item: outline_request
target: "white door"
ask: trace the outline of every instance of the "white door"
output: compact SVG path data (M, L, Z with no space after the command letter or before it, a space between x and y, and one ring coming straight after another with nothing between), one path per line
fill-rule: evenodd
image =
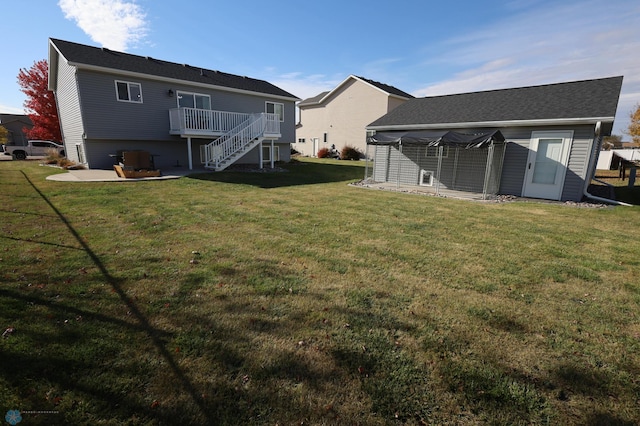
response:
M570 149L573 137L573 131L539 131L532 132L524 184L523 185L523 196L537 198L556 200L560 200L565 179Z

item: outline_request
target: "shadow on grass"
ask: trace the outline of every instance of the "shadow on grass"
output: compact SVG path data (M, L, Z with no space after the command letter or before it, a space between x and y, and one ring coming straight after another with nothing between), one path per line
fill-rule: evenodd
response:
M267 189L272 188L329 183L361 180L364 176L364 168L362 164L346 161L318 162L307 162L294 161L281 166L285 171L251 171L226 171L215 173L190 174L187 178L205 181L219 182L254 186Z
M66 218L46 196L33 183L26 174L22 172L25 179L31 187L47 204L54 212L98 269L103 279L119 297L126 306L131 316L138 324L135 328L143 331L147 336L174 376L178 385L188 394L191 400L199 410L199 414L209 424L215 424L215 419L211 417L210 411L211 407L206 407L202 395L193 385L180 368L172 355L167 349L163 340L163 332L153 327L134 301L126 295L119 281L107 269L101 260ZM47 364L45 372L51 372L54 379L68 389L74 389L78 385L65 373L73 370L73 361L65 359L41 359L37 362ZM122 399L96 388L78 390L96 395L104 400L105 404L109 404L114 397L117 402ZM176 420L174 413L166 413L162 414L162 410L156 410L155 415L151 414L152 417L161 418L165 421L170 423ZM88 317L93 316L102 321L107 321L123 327L123 322L89 313L81 312ZM145 413L149 411L147 407L135 404L130 407L130 413ZM45 301L32 298L30 302L36 304L45 304L51 309L60 309L50 301ZM24 360L13 360L9 359L6 365L15 365L27 365ZM17 297L4 290L1 294L6 297ZM93 371L88 364L85 371ZM72 309L73 313L82 313ZM7 358L8 354L3 354L3 358ZM129 405L134 404L128 400ZM91 363L91 359L86 361Z
M640 205L640 186L636 186L632 187L625 186L623 187L615 187L614 192L615 190L615 196L617 201L620 201L637 206Z

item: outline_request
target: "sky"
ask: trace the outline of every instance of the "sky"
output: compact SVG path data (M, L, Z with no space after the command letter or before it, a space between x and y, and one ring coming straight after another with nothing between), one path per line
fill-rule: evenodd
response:
M629 124L629 115L640 101L640 3L636 0L406 0L325 0L321 2L233 0L0 0L3 36L3 54L0 63L0 112L22 114L25 98L16 80L19 71L48 56L48 38L54 38L266 80L302 99L333 89L352 74L394 86L417 97L441 95L608 77L623 75L624 79L613 132L623 136Z

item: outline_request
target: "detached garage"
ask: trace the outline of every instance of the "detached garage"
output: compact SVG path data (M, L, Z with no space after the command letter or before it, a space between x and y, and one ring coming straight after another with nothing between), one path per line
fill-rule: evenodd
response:
M595 163L603 136L611 135L623 77L607 78L527 87L412 99L367 126L369 132L367 154L374 158L373 168L366 173L368 181L420 187L431 186L438 195L444 191L454 191L459 195L485 199L498 194L567 201L579 201L584 197L595 170Z

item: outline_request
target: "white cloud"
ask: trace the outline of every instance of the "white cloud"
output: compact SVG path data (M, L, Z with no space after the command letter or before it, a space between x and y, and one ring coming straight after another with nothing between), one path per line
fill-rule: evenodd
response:
M24 108L18 108L11 106L0 104L0 113L11 114L15 114L20 115L25 114L25 112Z
M446 53L426 60L423 64L425 68L437 66L452 66L459 71L453 73L450 78L428 84L413 91L414 96L429 96L569 81L623 75L624 81L614 131L619 133L628 126L629 112L640 99L640 58L637 54L640 49L640 8L626 2L608 1L605 6L602 0L550 6L550 4L535 5L517 15L512 15L499 22L492 22L485 28L448 40Z
M326 76L321 74L317 74L306 76L299 72L291 72L291 73L275 76L268 79L273 84L302 99L313 97L325 91L329 91L334 88L348 76L345 75L340 78Z
M126 51L128 47L140 42L147 34L146 14L141 7L132 1L120 0L59 0L58 4L67 19L74 21L91 39L102 46L119 51Z

